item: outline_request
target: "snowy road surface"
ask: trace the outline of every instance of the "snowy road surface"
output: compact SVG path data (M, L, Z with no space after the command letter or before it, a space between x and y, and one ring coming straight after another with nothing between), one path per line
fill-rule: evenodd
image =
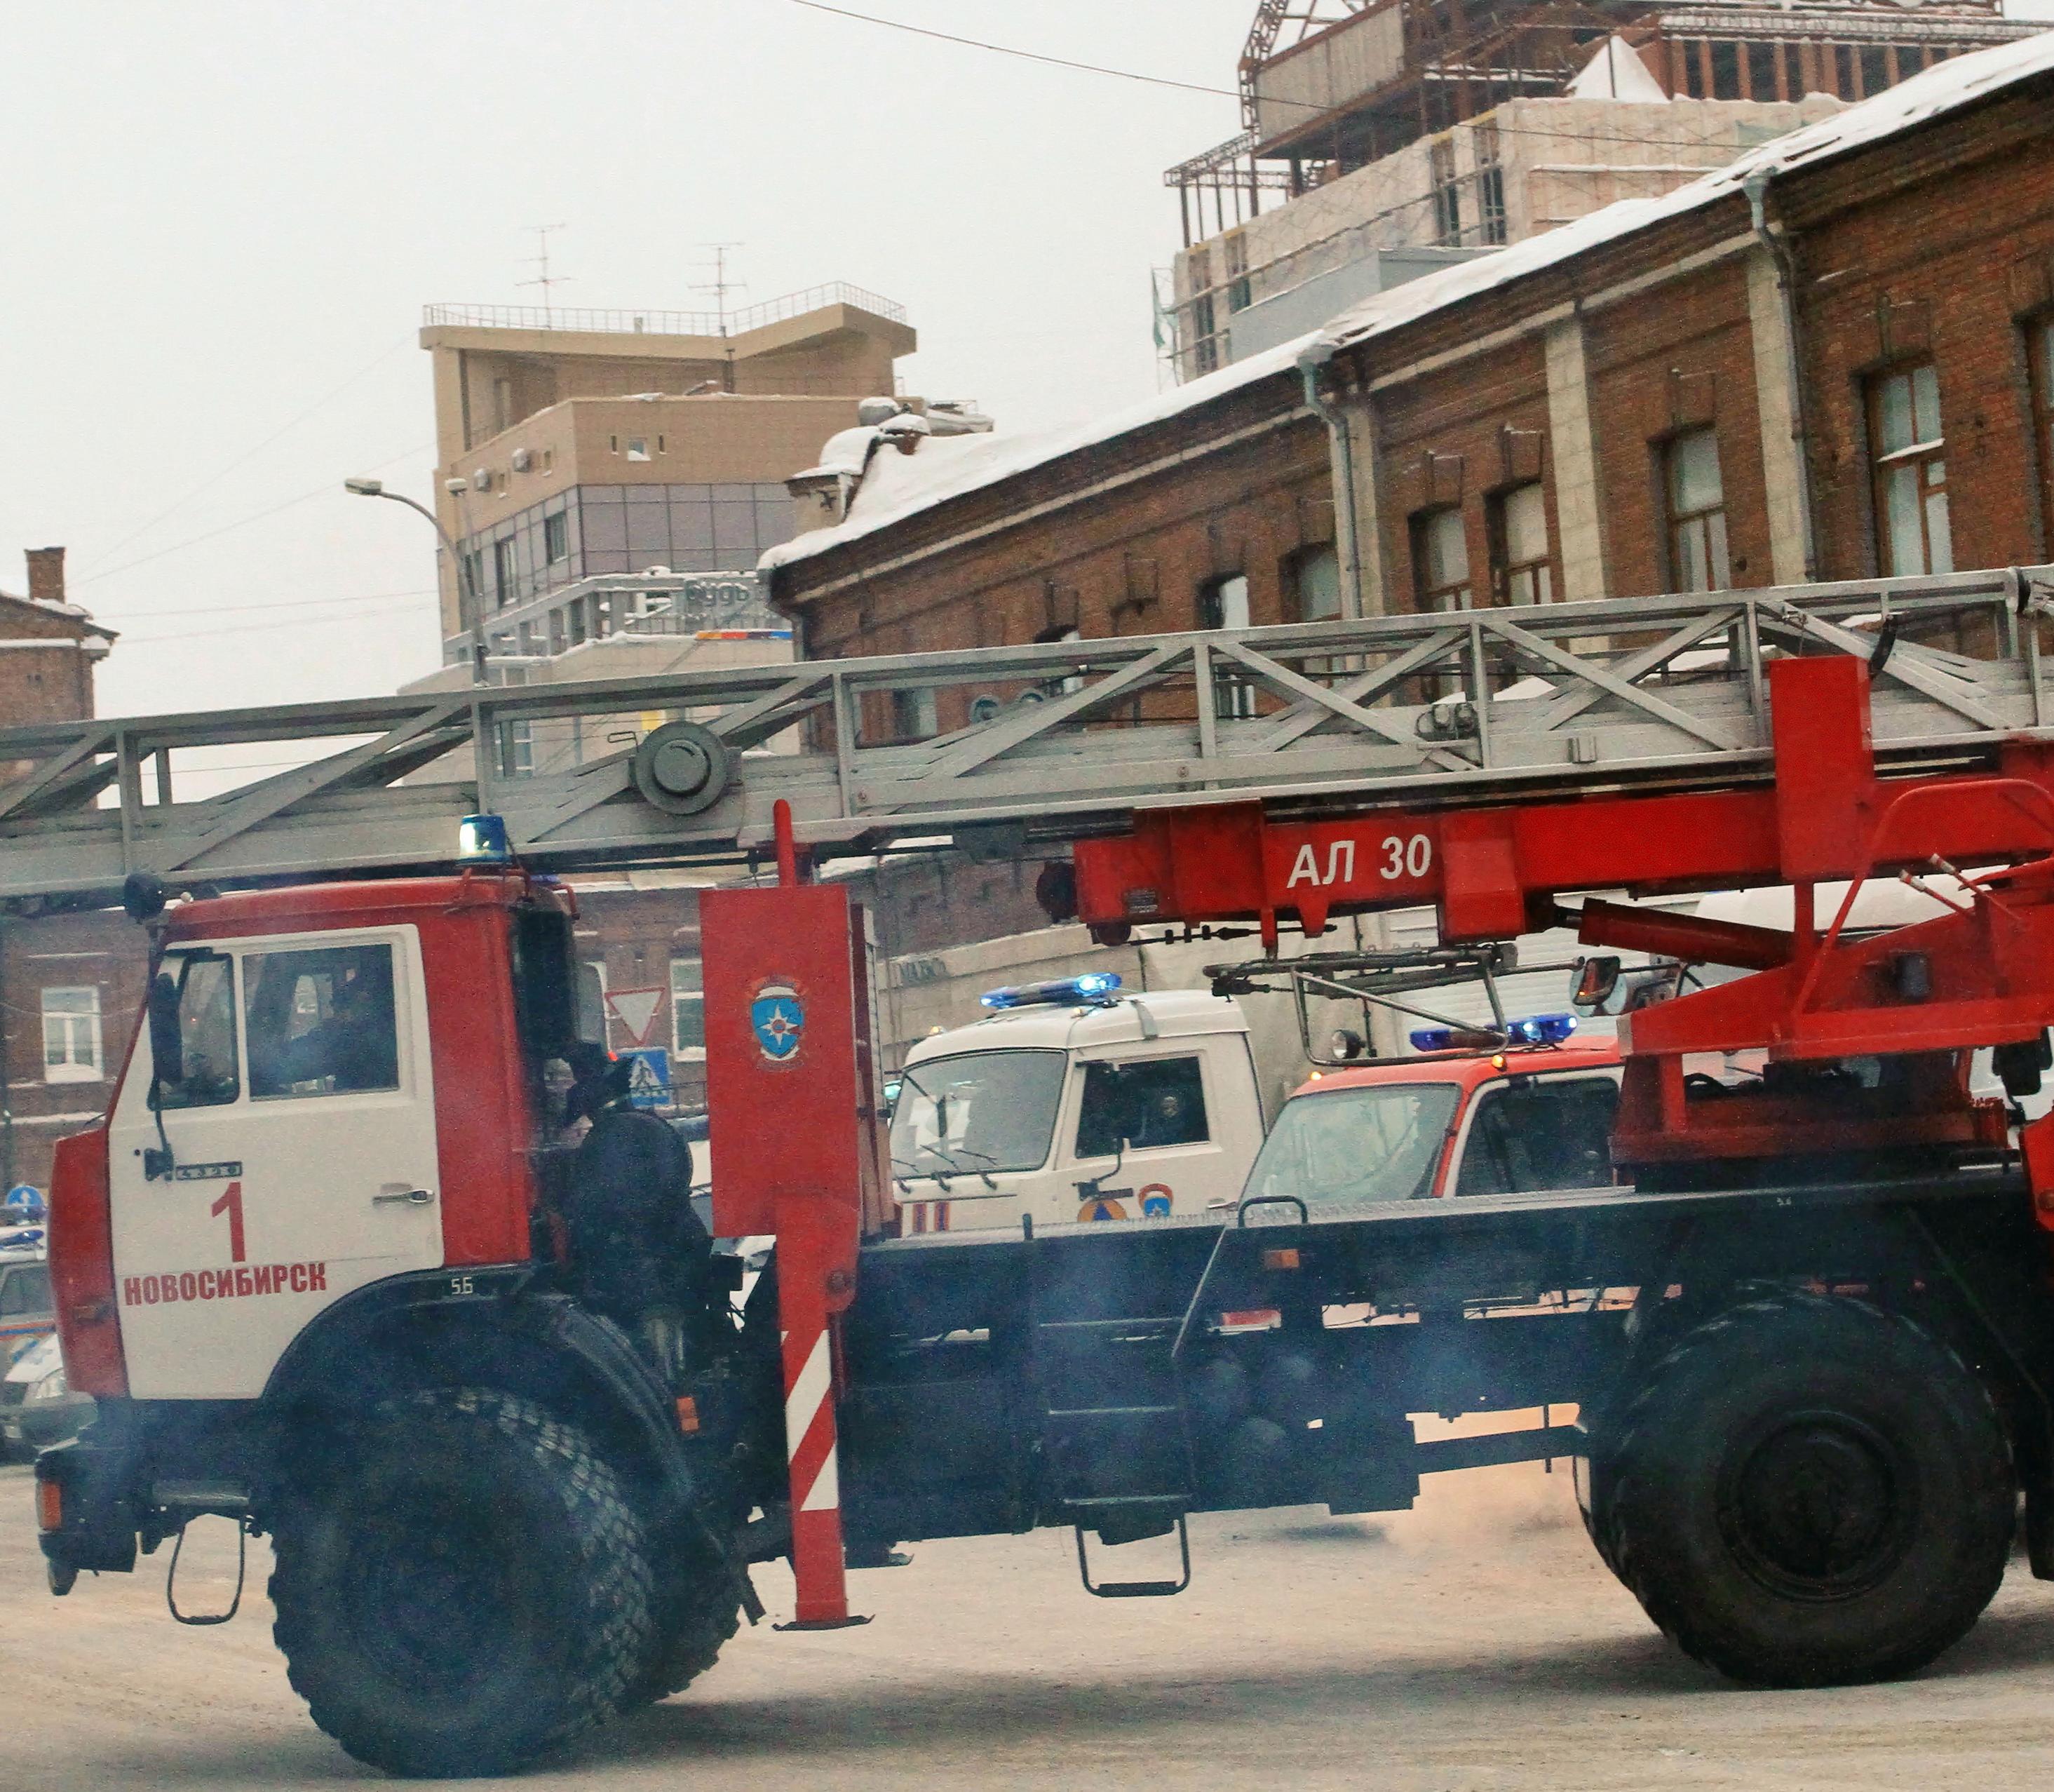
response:
M880 1789L1304 1787L1585 1789L2040 1787L2054 1771L2054 1586L2034 1583L2017 1561L1996 1605L1965 1643L1912 1682L1820 1693L1736 1691L1675 1654L1591 1554L1576 1522L1567 1477L1524 1467L1435 1478L1415 1513L1380 1519L1332 1519L1315 1510L1202 1519L1194 1526L1194 1588L1175 1601L1100 1602L1079 1589L1067 1534L917 1545L912 1566L852 1577L868 1628L813 1636L746 1631L698 1687L517 1782L525 1788ZM0 1661L6 1675L0 1786L49 1792L222 1792L376 1781L311 1727L271 1645L259 1548L242 1617L218 1630L181 1630L163 1613L162 1554L134 1577L85 1579L68 1601L47 1598L32 1533L27 1471L0 1469ZM224 1525L201 1561L198 1529L181 1573L180 1602L198 1608L227 1586L187 1570L233 1564ZM765 1567L757 1576L773 1617L789 1615L789 1576Z

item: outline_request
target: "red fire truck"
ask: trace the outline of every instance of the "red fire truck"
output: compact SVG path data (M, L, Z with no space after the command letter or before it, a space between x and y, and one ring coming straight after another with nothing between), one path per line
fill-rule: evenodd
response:
M1320 932L1333 914L1433 903L1450 943L1497 941L1567 921L1589 943L1751 973L1623 1016L1614 1160L1630 1184L1392 1202L1257 1185L1230 1215L891 1237L860 919L840 888L810 882L789 807L779 809L777 886L709 892L701 909L718 1233L775 1235L775 1258L738 1317L722 1261L685 1227L652 1254L661 1213L596 1199L657 1185L646 1138L599 1126L574 1152L539 1142L544 1068L572 1032L571 903L561 888L510 865L388 882L313 883L175 904L155 917L153 994L105 1123L60 1148L52 1261L71 1380L100 1403L92 1431L38 1461L36 1496L53 1591L134 1562L209 1512L272 1538L277 1639L316 1720L358 1758L401 1774L502 1771L692 1678L757 1606L750 1565L789 1558L800 1626L852 1622L844 1574L908 1539L1074 1526L1084 1585L1102 1597L1169 1595L1189 1583L1188 1514L1305 1502L1355 1513L1406 1506L1429 1473L1578 1454L1598 1551L1681 1648L1731 1676L1800 1686L1898 1675L1935 1658L1973 1623L2004 1574L2021 1491L2032 1573L2054 1577L2054 1130L1969 1093L1969 1055L1989 1047L2013 1093L2037 1085L2054 1012L2054 750L2041 734L2032 587L2012 580L2003 664L1981 685L1959 634L1930 649L1733 597L1718 613L1619 647L1627 670L1533 707L1482 700L1489 651L1564 660L1534 628L1621 629L1614 616L1426 618L1479 699L1365 710L1426 661L1394 649L1380 686L1332 630L1298 644L1332 669L1299 731L1361 726L1389 763L1411 742L1461 778L1533 747L1486 794L1387 781L1219 791L1223 740L1281 740L1282 722L1199 705L1190 768L1147 773L1189 792L1086 830L1048 894L1108 939L1146 925ZM1938 918L1855 941L1819 887L1903 874L1945 896ZM1789 930L1682 918L1627 896L1772 884L1797 892ZM1517 1414L1575 1404L1583 1420L1419 1441L1410 1414ZM1722 628L1729 675L1641 694L1627 684ZM1715 742L1698 764L1668 746L1610 757L1596 731L1627 691L1630 727ZM1206 649L1301 697L1282 632ZM1132 691L1072 692L1050 674L1048 715L998 723L1008 741ZM1108 1582L1100 1551L1139 1542L1175 1570ZM1737 1085L1691 1073L1698 1054L1758 1053L1766 1068ZM1871 700L1871 675L1926 707L1916 738ZM975 757L955 736L897 774L907 787ZM750 727L789 727L791 711L751 698ZM1183 648L1110 647L1159 668ZM1757 620L1790 650L1755 653Z

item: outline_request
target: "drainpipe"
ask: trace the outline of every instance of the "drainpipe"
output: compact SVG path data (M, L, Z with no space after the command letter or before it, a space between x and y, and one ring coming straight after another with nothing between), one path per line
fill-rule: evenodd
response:
M1339 455L1342 491L1336 504L1337 526L1344 526L1347 552L1341 562L1343 616L1359 619L1367 614L1364 604L1352 435L1345 413L1321 391L1320 376L1336 352L1336 345L1322 339L1301 352L1297 364L1302 379L1304 404L1325 423Z
M1769 227L1766 204L1770 176L1767 169L1757 168L1745 175L1741 187L1749 204L1751 230L1776 264L1785 329L1785 376L1791 408L1800 517L1801 551L1805 582L1816 582L1819 578L1808 448L1808 431L1799 352L1799 330L1796 299L1796 270L1786 240Z
M9 948L6 935L7 920L4 908L0 908L0 1193L14 1185L16 1162L11 1087L8 1072L12 1038L7 1020L6 955Z

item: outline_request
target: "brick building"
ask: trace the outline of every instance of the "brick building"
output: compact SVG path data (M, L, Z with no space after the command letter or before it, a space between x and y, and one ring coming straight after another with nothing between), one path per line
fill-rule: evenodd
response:
M2054 527L2054 37L2043 35L1950 61L1659 198L1631 201L1372 298L1316 332L1092 427L1063 434L880 447L841 517L769 553L773 601L795 617L805 657L1294 620L1329 615L1588 598L2044 561ZM959 722L903 705L887 725L905 735Z
M118 913L47 912L38 904L0 912L0 1189L22 1180L46 1188L52 1145L100 1112L123 1034L140 1002L144 960L141 935ZM0 721L6 725L75 720L93 714L93 671L116 636L65 599L62 547L29 549L27 595L0 594Z
M837 514L766 557L774 603L794 617L802 657L816 658L1481 605L1587 599L2043 561L2054 556L2054 37L2043 36L1959 60L1769 145L1671 195L1631 201L1378 296L1314 333L1088 427L1046 435L879 443ZM892 949L911 956L1034 924L1019 892L994 890L946 860L895 874L928 904ZM968 705L906 694L865 728L908 739L962 725Z
M28 593L22 597L0 590L0 715L10 726L41 721L73 719L93 713L93 669L116 640L115 632L95 623L86 612L66 601L62 546L26 550Z

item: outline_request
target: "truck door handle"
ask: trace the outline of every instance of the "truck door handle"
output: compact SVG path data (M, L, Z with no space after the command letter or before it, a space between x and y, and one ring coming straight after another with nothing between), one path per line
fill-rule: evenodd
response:
M394 1184L384 1185L373 1198L373 1205L403 1202L416 1206L425 1206L432 1203L435 1197L432 1190Z

